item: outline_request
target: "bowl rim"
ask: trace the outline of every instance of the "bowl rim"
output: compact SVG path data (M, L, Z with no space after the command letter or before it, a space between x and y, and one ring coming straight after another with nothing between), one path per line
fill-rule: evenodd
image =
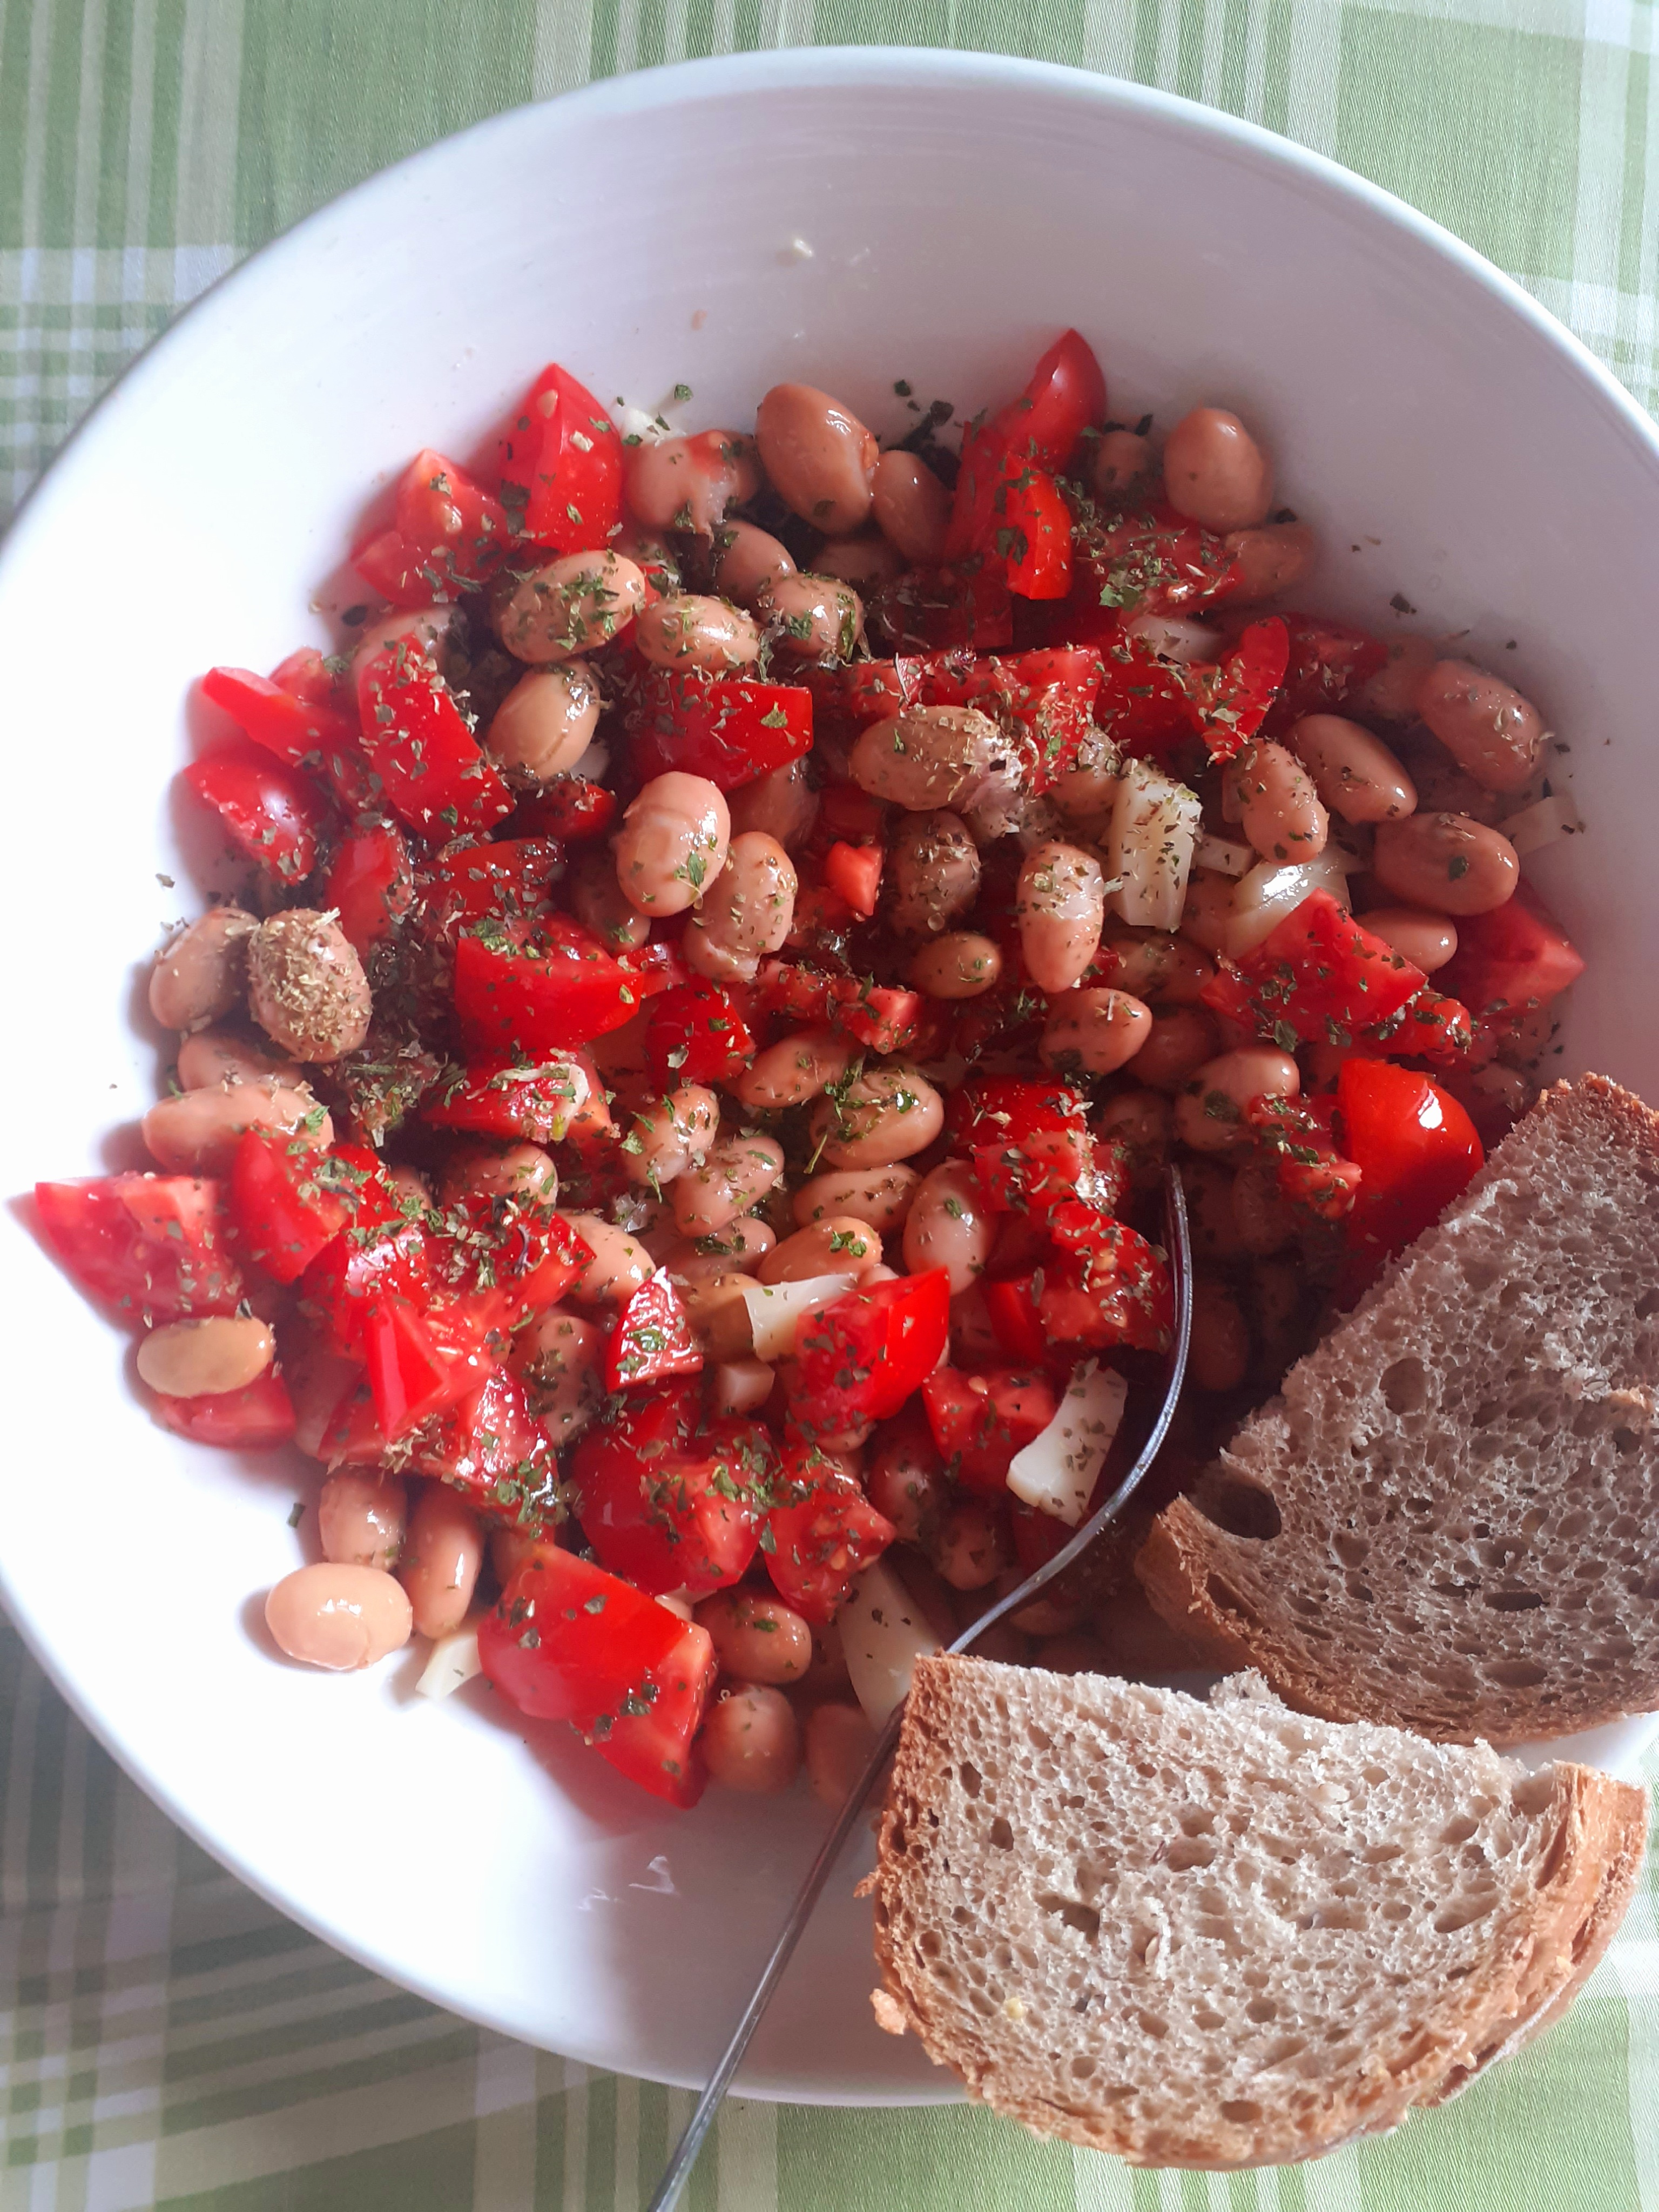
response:
M88 442L110 432L155 377L167 375L175 343L236 303L262 270L316 251L343 213L370 217L379 199L395 208L428 169L440 172L459 149L485 137L558 132L565 118L623 118L744 95L795 90L1024 88L1103 114L1142 118L1224 147L1258 173L1296 179L1310 196L1339 203L1438 258L1545 345L1659 476L1659 427L1604 363L1522 285L1440 223L1338 161L1255 123L1183 96L1079 66L974 52L898 46L789 46L696 59L619 74L490 114L362 179L246 254L196 296L121 371L68 434L0 533L0 629L3 629L9 580L31 556L33 537ZM359 1965L459 2016L515 2038L520 2031L482 2002L464 2003L252 1873L199 1826L164 1775L130 1761L13 1588L0 1540L0 1599L33 1659L96 1741L176 1826L272 1908ZM781 2087L743 2082L738 2091L769 2100L836 2106L933 2104L957 2100L963 2093L954 2081L903 2087L879 2100L829 2083Z

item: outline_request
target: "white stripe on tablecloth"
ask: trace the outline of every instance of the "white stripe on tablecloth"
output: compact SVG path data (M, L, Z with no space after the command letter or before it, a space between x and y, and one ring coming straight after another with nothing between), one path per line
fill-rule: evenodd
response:
M537 2053L530 2047L494 2033L482 2032L476 2064L476 2125L472 2212L521 2212L534 2201L537 2136Z
M1074 2145L1072 2149L1073 2176L1076 2212L1134 2212L1133 2178L1129 2168L1117 2159Z
M591 72L592 10L589 5L573 4L573 0L537 0L532 48L532 87L533 96L539 100L586 83Z
M721 2108L716 2128L718 2202L722 2212L777 2212L777 2106L773 2103L729 2097Z

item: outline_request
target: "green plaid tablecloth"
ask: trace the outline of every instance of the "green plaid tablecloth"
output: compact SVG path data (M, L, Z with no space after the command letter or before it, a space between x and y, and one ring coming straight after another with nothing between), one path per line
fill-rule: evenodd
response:
M278 230L382 165L489 112L611 74L681 58L765 46L865 41L1003 50L1115 73L1217 104L1338 157L1439 218L1514 274L1585 339L1648 405L1659 404L1659 96L1653 86L1654 9L1638 0L0 0L0 521L109 378L208 283ZM637 2212L691 2101L686 2094L598 2074L466 2025L352 1966L265 1907L177 1832L91 1741L0 1623L0 2212L108 2212L156 2205L226 2212L527 2212L531 2206ZM1037 2144L978 2109L862 2112L731 2103L693 2183L697 2212L1659 2212L1659 1956L1653 1861L1624 1932L1568 2023L1445 2110L1310 2166L1252 2176L1137 2175L1096 2154Z

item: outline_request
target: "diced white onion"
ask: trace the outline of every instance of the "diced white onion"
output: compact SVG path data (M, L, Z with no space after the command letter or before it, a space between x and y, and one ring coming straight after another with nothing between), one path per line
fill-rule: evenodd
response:
M836 1620L853 1690L868 1718L878 1727L908 1692L916 1660L939 1650L939 1640L894 1570L880 1559L859 1576Z
M1139 639L1162 660L1182 665L1216 660L1220 647L1219 632L1194 621L1164 615L1136 615L1125 624L1126 633Z
M1497 824L1502 835L1509 840L1521 859L1578 832L1582 825L1568 795L1553 789L1551 793Z
M635 436L644 442L653 443L667 434L653 414L637 406L625 405L618 409L615 419L623 437Z
M853 1290L856 1279L851 1273L832 1273L773 1285L745 1281L740 1289L750 1318L754 1358L769 1362L793 1356L797 1326L803 1316L817 1312Z
M1265 940L1274 927L1316 890L1328 890L1346 911L1350 907L1346 873L1330 848L1311 861L1291 864L1262 861L1239 882L1235 895L1233 919L1229 926L1225 951L1237 959Z
M656 1602L681 1620L689 1623L693 1620L693 1603L684 1589L672 1592L656 1594Z
M446 1698L482 1671L476 1623L468 1623L434 1641L427 1664L415 1686L419 1693L429 1698Z
M1233 878L1243 877L1255 863L1257 855L1248 844L1239 843L1206 834L1198 841L1194 859L1197 866Z
M1127 760L1119 782L1109 828L1101 852L1105 875L1117 882L1108 900L1125 923L1172 931L1178 926L1200 827L1201 807L1198 796L1144 759Z
M1073 1527L1080 1524L1121 1418L1127 1397L1127 1384L1119 1372L1087 1360L1076 1368L1055 1416L1040 1435L1014 1455L1006 1479L1008 1488L1021 1501Z

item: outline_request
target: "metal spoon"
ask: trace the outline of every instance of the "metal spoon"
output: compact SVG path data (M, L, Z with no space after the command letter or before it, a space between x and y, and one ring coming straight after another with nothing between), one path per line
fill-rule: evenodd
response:
M885 1722L866 1765L823 1839L751 1996L684 2132L646 2212L672 2212L699 2154L701 2146L847 1839L861 1816L866 1797L896 1744L904 1708L902 1701ZM1166 1392L1158 1418L1134 1463L1115 1491L1055 1555L1035 1570L948 1646L950 1655L961 1654L998 1620L1022 1607L1069 1566L1097 1536L1116 1519L1156 1460L1167 1435L1184 1381L1192 1322L1191 1251L1185 1198L1179 1170L1171 1166L1166 1180L1166 1231L1176 1304L1176 1322Z

